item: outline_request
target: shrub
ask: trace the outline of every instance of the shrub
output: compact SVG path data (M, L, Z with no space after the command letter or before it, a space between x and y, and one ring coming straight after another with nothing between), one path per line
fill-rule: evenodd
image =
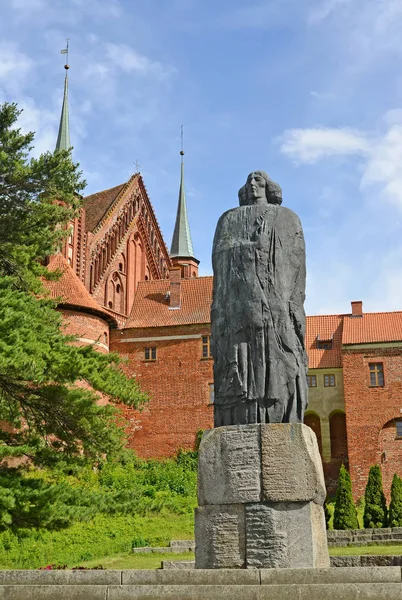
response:
M391 500L389 508L389 515L388 519L390 527L402 527L402 479L396 474L394 474L391 487Z
M358 529L359 527L356 508L353 501L351 481L349 473L343 464L342 464L339 475L335 504L333 525L334 529L344 530L353 529Z
M324 507L324 511L326 526L327 531L329 528L329 523L332 515L327 502L325 502Z
M365 491L365 508L363 518L364 528L378 528L387 527L388 523L386 501L382 485L382 480L381 471L379 465L373 465L370 469L367 483Z

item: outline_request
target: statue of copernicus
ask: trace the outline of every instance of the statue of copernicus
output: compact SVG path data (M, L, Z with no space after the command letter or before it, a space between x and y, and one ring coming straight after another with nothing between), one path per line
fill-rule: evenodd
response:
M307 404L307 356L304 345L305 325L304 309L306 269L304 236L299 218L293 211L282 206L282 190L262 171L254 171L248 176L246 184L239 192L240 206L224 213L218 223L214 239L212 256L214 275L213 300L211 312L211 348L214 361L214 387L215 393L214 416L215 427L226 425L260 423L289 423L302 422Z

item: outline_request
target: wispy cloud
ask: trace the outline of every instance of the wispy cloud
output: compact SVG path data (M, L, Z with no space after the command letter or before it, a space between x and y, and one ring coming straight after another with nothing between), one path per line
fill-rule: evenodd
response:
M127 73L134 72L138 74L155 76L159 79L164 79L170 76L175 70L170 65L163 66L160 62L152 60L126 44L105 43L106 55L106 59L110 68L118 68Z
M373 135L372 133L344 128L328 128L294 129L285 131L281 139L281 152L290 157L297 163L313 164L324 158L334 156L358 156L361 161L361 171L360 184L362 189L377 184L386 198L402 210L402 112L398 109L384 115L383 120L387 128L385 133Z
M113 19L121 17L123 11L119 0L68 0L68 3L64 0L11 0L10 6L17 14L20 21L32 18L36 14L40 16L42 25L50 23L57 23L70 24L77 23L89 15L94 19Z
M286 130L282 137L281 151L285 154L302 163L314 163L327 156L351 154L366 154L369 150L369 143L365 135L355 130L344 128L337 129L321 127L322 128L298 129Z
M32 59L25 54L19 51L16 44L9 42L0 42L0 90L7 94L17 94L26 80L30 71L34 68L34 63Z
M219 25L229 28L238 29L271 29L279 25L285 25L294 21L294 19L304 13L304 8L299 0L266 0L255 3L250 3L243 7L231 10L225 14Z
M318 24L329 16L338 9L352 2L356 2L356 0L319 0L312 8L309 14L308 19L309 24Z

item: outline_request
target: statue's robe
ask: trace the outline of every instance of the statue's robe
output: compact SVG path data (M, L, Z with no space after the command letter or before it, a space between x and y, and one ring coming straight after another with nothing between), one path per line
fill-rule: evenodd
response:
M211 312L211 349L214 360L215 426L238 424L284 422L302 422L307 404L307 356L304 345L305 327L304 307L306 270L304 237L300 221L296 214L287 208L272 204L239 206L223 214L218 223L214 239L212 256L214 275L213 300Z

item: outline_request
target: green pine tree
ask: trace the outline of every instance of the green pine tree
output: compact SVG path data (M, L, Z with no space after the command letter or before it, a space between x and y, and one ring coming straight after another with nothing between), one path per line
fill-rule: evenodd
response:
M366 528L377 528L387 527L388 521L386 501L382 485L382 477L379 465L373 465L370 469L367 483L365 491L365 506L363 518L364 526Z
M402 527L402 479L396 474L394 474L391 487L391 500L389 508L389 514L388 518L389 526L394 527Z
M345 530L354 529L358 529L359 527L356 508L353 501L351 480L349 473L343 464L342 464L339 475L335 504L333 525L334 529Z
M77 164L72 164L70 152L46 153L35 159L29 156L34 136L30 133L25 135L15 126L20 112L15 104L0 105L0 422L9 424L0 430L0 460L14 456L27 456L33 464L50 464L61 457L65 460L97 460L105 453L111 455L119 451L124 442L123 428L118 426L118 405L122 403L136 407L146 400L136 381L125 376L119 365L119 356L96 353L91 346L81 347L71 345L72 338L61 332L62 320L53 303L47 297L40 278L49 277L44 265L45 259L59 247L68 225L81 206L80 192L84 186ZM99 407L97 392L107 394L114 403ZM4 493L0 505L11 506L14 500ZM81 381L88 382L90 389L76 386Z

